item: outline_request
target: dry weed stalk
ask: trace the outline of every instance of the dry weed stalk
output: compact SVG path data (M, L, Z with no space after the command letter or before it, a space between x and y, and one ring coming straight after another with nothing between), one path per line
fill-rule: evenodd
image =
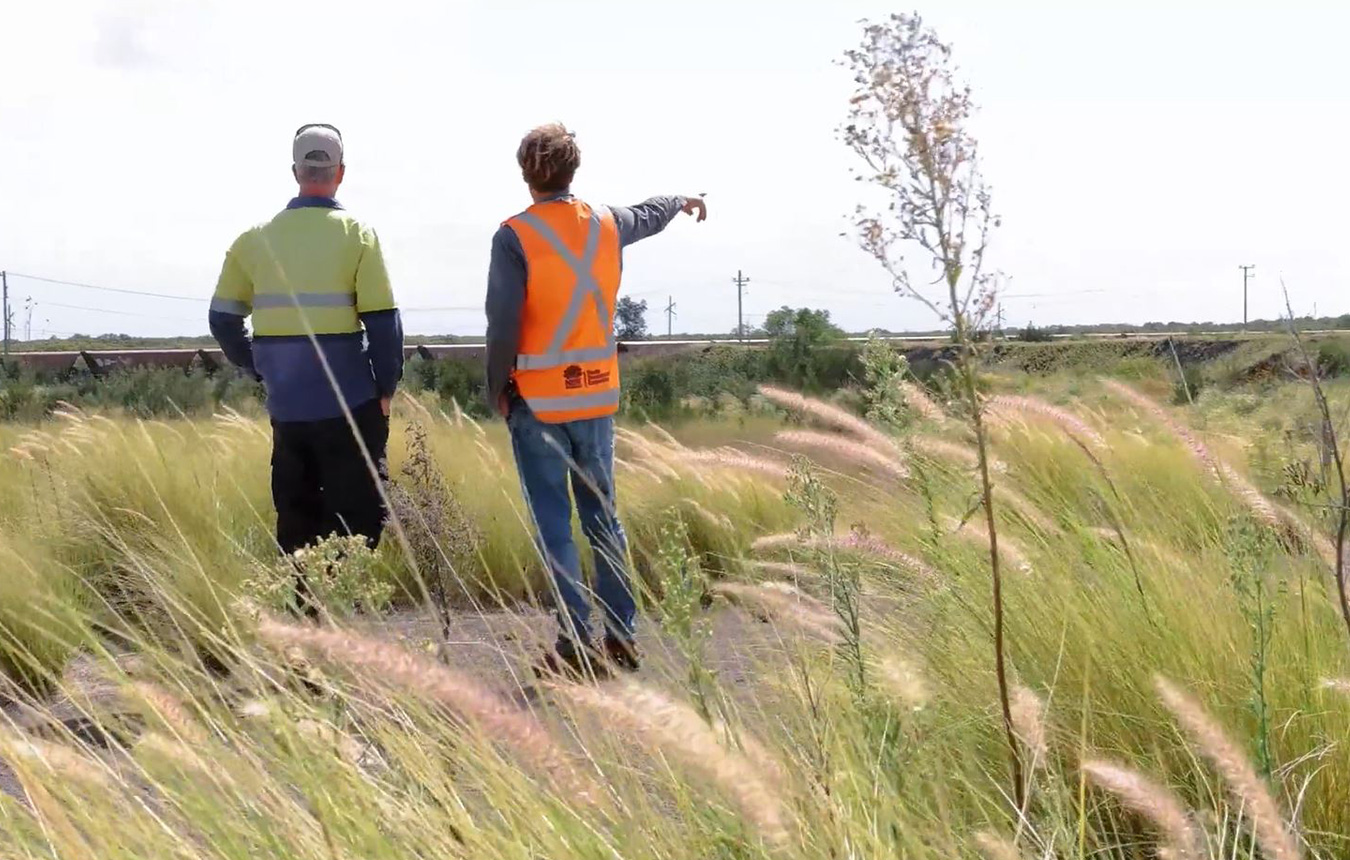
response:
M1301 852L1294 836L1290 831L1269 789L1240 749L1197 701L1167 680L1159 677L1156 684L1160 699L1182 725L1202 754L1208 758L1225 782L1234 802L1246 812L1256 841L1266 855L1274 860L1299 860Z
M262 616L256 626L261 639L280 649L298 647L318 653L328 662L345 667L367 680L401 689L407 693L441 705L460 718L480 728L486 736L503 744L552 778L570 796L594 805L603 796L590 779L579 772L540 722L530 714L521 711L471 677L385 641L337 629L302 627Z
M816 449L868 468L877 469L897 479L906 479L910 472L899 459L860 442L842 436L812 431L786 430L777 433L774 438L778 444L788 447Z
M1124 806L1151 822L1165 840L1160 855L1172 860L1199 860L1203 857L1201 838L1196 830L1189 810L1172 792L1135 771L1118 764L1102 760L1088 760L1082 763L1081 768L1090 781L1117 797Z
M745 755L727 748L718 737L718 732L691 707L653 689L626 680L618 684L605 686L558 684L551 689L574 705L597 715L609 726L617 725L635 737L653 745L711 781L735 801L742 814L754 825L766 842L777 845L785 844L789 837L787 808L766 774Z
M993 417L1004 418L1014 415L1032 418L1044 418L1059 426L1064 433L1100 450L1105 450L1107 446L1106 440L1081 418L1066 410L1034 397L1011 395L997 395L985 401L985 407Z
M1311 356L1297 327L1288 291L1281 277L1281 284L1285 300L1289 332L1308 372L1308 380L1312 389L1320 420L1321 453L1325 471L1328 465L1334 467L1336 497L1335 501L1336 523L1334 543L1317 544L1319 552L1331 565L1343 622L1350 634L1350 572L1347 572L1346 543L1350 533L1350 480L1347 476L1346 463L1329 402L1321 382L1318 364Z
M991 476L988 430L977 378L982 329L992 327L991 313L996 303L998 276L985 267L990 234L1000 224L980 168L979 148L970 126L975 107L970 88L958 79L950 47L916 14L894 14L881 23L864 22L862 43L845 54L856 85L841 138L862 162L857 177L878 194L878 206L858 205L854 224L859 244L890 275L896 293L921 303L951 329L957 350L954 371L978 455L981 496L989 539L988 551L993 621L993 661L1016 806L1024 808L1022 764L1010 712L1001 561ZM939 275L916 285L910 272L928 269ZM906 258L917 253L923 261Z
M761 395L772 402L787 409L804 413L816 419L827 426L849 433L881 451L895 451L895 446L892 438L873 427L864 420L841 408L799 393L762 384L758 390Z

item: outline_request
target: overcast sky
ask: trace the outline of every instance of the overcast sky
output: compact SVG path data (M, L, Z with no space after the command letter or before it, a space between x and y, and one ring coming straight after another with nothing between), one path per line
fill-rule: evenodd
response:
M702 226L685 219L626 255L624 290L649 302L651 328L664 332L667 296L677 303L676 331L731 331L736 321L735 272L751 276L745 303L750 321L783 304L825 307L848 329L930 327L928 312L889 293L885 276L841 234L858 190L847 174L853 157L835 137L852 85L835 60L859 39L858 19L898 9L888 3L803 0L454 2L235 0L0 0L0 269L198 300L159 299L10 279L18 335L25 330L24 298L34 297L33 333L199 334L224 251L239 232L276 212L295 191L289 174L290 136L303 121L331 121L345 133L349 171L340 199L382 237L409 333L479 334L490 238L498 223L528 203L512 156L524 130L557 118L576 130L584 159L574 190L597 203L634 203L652 194L706 192L711 216ZM978 121L986 172L1004 221L992 259L1010 278L1005 305L1008 323L1241 319L1241 263L1256 263L1250 316L1277 316L1282 274L1301 312L1350 313L1350 164L1345 157L1350 129L1350 3L1021 3L942 0L919 8L948 41L982 108Z

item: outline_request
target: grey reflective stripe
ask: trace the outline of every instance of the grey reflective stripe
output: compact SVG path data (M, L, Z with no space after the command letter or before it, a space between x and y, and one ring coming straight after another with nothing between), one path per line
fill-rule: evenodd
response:
M605 333L606 347L614 343L612 324L601 289L592 272L601 233L601 209L596 208L591 211L584 250L578 258L550 226L535 214L527 211L518 217L533 228L544 240L550 244L576 276L576 282L569 304L550 338L548 347L542 355L551 356L561 353L567 337L575 327L582 308L589 296L593 299L598 319Z
M217 312L241 316L248 316L252 310L247 302L236 300L220 298L212 298L210 305L210 310Z
M552 397L524 397L526 402L535 413L544 412L566 411L591 407L612 406L618 407L620 400L620 391L617 388L593 393L584 393L570 396Z
M302 307L354 307L356 303L355 293L268 293L254 295L253 308L262 309Z
M524 354L517 356L516 365L517 369L526 370L546 369L584 362L603 361L617 355L617 344L610 343L604 346L561 351L547 354Z

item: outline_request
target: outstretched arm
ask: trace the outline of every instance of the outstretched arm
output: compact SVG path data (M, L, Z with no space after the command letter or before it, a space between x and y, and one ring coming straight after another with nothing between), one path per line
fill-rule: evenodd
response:
M614 216L618 230L621 246L626 246L661 232L678 213L696 214L699 222L706 220L706 205L701 197L658 196L631 207L609 207Z

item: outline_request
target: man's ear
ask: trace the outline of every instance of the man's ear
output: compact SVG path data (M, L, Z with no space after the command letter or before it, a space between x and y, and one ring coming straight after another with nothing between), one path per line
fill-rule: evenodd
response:
M292 173L293 177L297 183L299 182L298 175L298 168L296 165L292 165Z
M340 186L345 176L345 163L339 165L336 174L335 184Z

